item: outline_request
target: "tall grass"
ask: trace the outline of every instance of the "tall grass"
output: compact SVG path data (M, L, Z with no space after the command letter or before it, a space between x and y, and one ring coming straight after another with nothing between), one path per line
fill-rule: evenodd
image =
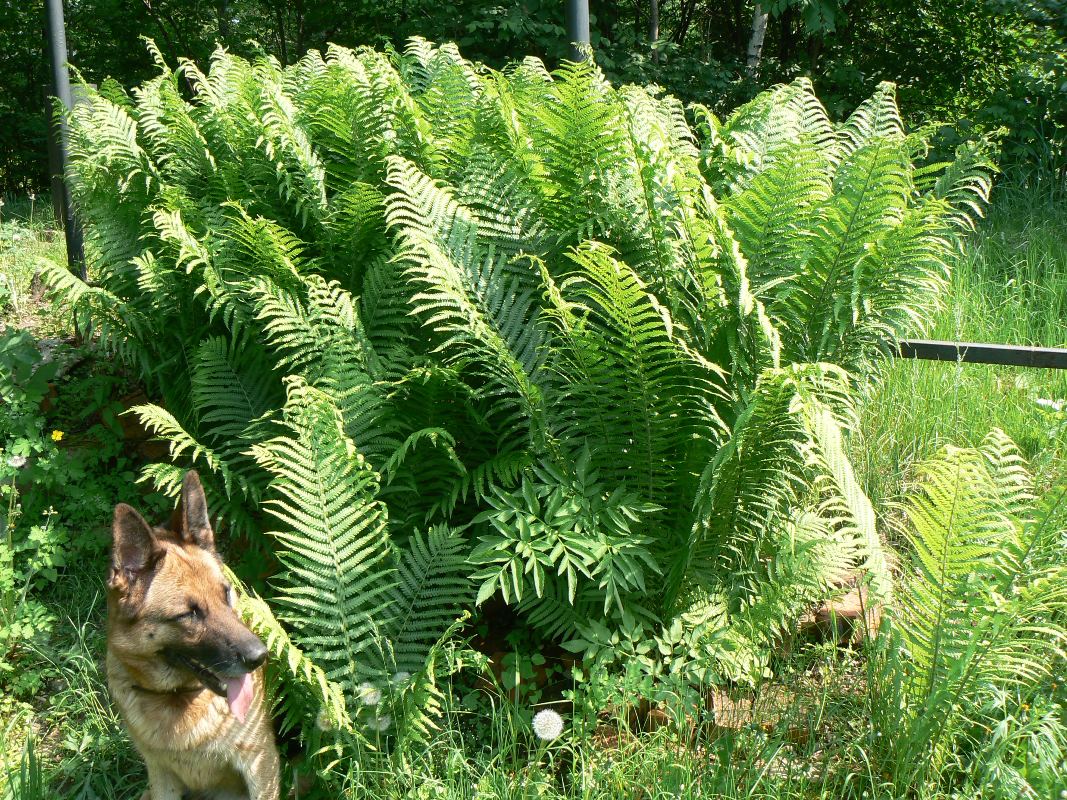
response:
M1067 399L1067 371L938 362L898 360L888 365L875 392L865 408L859 435L853 438L854 459L866 477L867 489L877 508L898 497L911 465L948 443L974 446L994 427L1000 427L1014 439L1032 461L1039 483L1047 483L1067 469L1067 415L1046 408L1037 401ZM953 265L953 278L945 307L930 335L934 338L957 341L1067 347L1067 194L1060 192L1039 194L1018 185L997 186L987 217Z
M57 227L51 203L44 197L5 198L0 195L0 331L6 324L29 330L41 336L60 335L70 323L62 316L53 317L41 312L41 282L37 275L41 259L62 263L65 259L63 234Z

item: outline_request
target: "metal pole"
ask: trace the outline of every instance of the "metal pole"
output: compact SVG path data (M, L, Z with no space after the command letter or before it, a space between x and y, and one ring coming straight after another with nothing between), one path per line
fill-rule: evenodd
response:
M567 30L571 47L571 59L576 62L585 60L587 56L581 46L588 47L590 43L589 20L589 5L588 0L567 0Z
M65 175L68 162L68 146L69 134L65 116L56 121L52 119L52 108L49 109L51 135L58 137L58 167L59 181L52 184L61 192L63 222L69 268L84 280L86 276L81 231L74 214L69 189L65 180ZM72 107L72 96L67 65L68 60L62 0L46 0L48 41L54 92L67 113Z

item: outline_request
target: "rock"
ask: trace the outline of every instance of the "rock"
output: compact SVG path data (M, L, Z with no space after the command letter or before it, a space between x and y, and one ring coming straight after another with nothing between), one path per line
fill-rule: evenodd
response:
M870 598L867 587L852 580L850 590L843 596L825 601L798 621L798 631L800 635L819 642L833 641L839 646L860 646L865 638L873 638L877 633L881 619L881 606Z

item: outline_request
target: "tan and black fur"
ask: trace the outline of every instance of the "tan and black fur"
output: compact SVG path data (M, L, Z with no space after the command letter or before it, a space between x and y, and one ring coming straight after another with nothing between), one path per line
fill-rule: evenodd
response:
M273 800L279 797L279 761L266 700L262 666L268 652L260 639L244 626L233 608L233 595L215 548L204 495L197 473L191 471L185 475L180 505L167 527L150 527L137 511L122 503L114 511L112 563L108 581L107 673L110 692L148 769L149 787L141 800L180 800L184 797ZM253 693L243 722L227 700L226 685L249 686L242 676L250 673Z

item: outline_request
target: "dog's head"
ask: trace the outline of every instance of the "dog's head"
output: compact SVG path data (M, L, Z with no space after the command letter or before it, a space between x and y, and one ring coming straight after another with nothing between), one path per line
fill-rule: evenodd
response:
M248 675L263 663L268 652L262 641L241 622L234 609L235 597L215 549L204 493L196 471L185 474L180 502L168 526L152 528L133 507L120 503L114 511L112 556L109 578L109 647L144 688L165 691L192 685L194 678L218 694L228 697L233 708L235 698L250 692Z

